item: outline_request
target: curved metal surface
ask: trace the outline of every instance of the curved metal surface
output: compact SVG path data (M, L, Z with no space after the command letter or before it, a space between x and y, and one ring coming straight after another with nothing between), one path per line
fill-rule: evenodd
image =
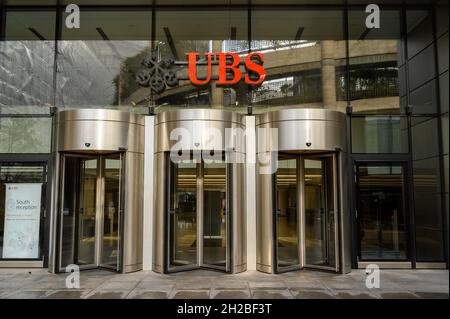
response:
M274 175L260 172L270 167L272 172L276 169L276 152L284 152L301 155L333 152L338 154L338 180L337 185L339 208L339 228L340 272L345 273L350 271L350 212L348 206L347 183L346 128L346 115L337 111L322 109L285 109L259 115L256 119L257 152L256 171L256 201L257 253L257 270L264 272L271 273L275 272L274 247L275 243L274 233L274 208L275 194L273 182ZM277 129L277 134L271 136L274 140L270 140L270 131L273 128Z
M336 111L324 109L284 109L270 112L259 115L256 120L256 124L258 143L257 153L272 151L303 152L334 151L339 150L346 151L346 117L343 113ZM277 145L266 143L260 143L264 140L268 141L268 135L271 129L277 129Z
M333 110L327 109L320 109L316 108L312 109L300 108L294 108L290 109L285 109L267 112L259 115L256 119L256 127L265 123L269 123L285 121L308 120L316 120L331 121L340 122L345 121L345 114L341 112Z
M57 152L90 153L100 153L123 152L125 160L124 189L125 195L123 234L119 234L123 244L123 257L122 272L131 272L141 270L143 254L142 250L143 240L143 210L144 182L143 178L144 164L144 117L139 115L115 110L93 109L78 109L58 112L56 125L57 131ZM59 162L59 155L56 161Z
M243 117L239 114L233 112L222 110L191 109L179 110L162 112L157 115L155 123L155 152L164 152L172 149L195 150L233 150L234 152L245 153L245 127L243 123ZM234 138L227 138L228 134L232 134Z
M256 217L257 237L256 250L257 248L256 261L256 269L261 272L274 273L274 262L273 258L274 254L274 227L273 210L274 196L272 188L273 178L271 174L259 174L258 171L260 167L259 163L257 162L256 167L257 171L256 176Z
M155 176L154 182L155 198L154 204L153 247L153 270L157 272L163 272L165 268L164 251L164 242L168 239L167 234L165 218L167 211L166 203L168 194L167 179L167 171L169 157L165 157L165 152L169 152L172 148L177 149L176 143L180 143L180 133L182 139L187 137L188 141L183 141L181 150L228 150L228 159L233 159L232 170L232 221L231 225L232 243L232 248L231 252L232 260L231 272L235 273L245 271L247 267L246 260L246 230L245 199L245 135L243 117L239 114L223 110L193 109L160 112L156 117L155 126L155 149L154 154ZM227 138L227 134L231 134L228 129L232 129L233 138ZM218 136L211 136L211 132Z
M246 271L247 267L247 245L246 241L247 237L246 208L246 197L245 192L246 188L245 179L245 164L241 163L234 163L232 166L232 208L231 215L232 223L231 221L232 247L231 253L232 257L232 264L231 273L237 273Z
M57 117L58 137L57 151L86 152L112 152L122 150L127 150L133 152L144 153L144 118L140 115L113 110L78 109L59 112Z
M79 121L94 120L111 121L131 123L136 124L143 125L143 116L138 114L120 111L116 110L100 109L73 109L71 110L66 110L58 112L58 121L64 122L67 121Z

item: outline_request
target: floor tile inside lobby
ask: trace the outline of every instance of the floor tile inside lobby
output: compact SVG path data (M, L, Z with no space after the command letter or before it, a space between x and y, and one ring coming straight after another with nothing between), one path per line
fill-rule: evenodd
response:
M367 298L409 299L414 298L449 298L449 272L445 270L381 270L380 281L380 288L368 289L365 284L366 275L363 270L353 270L350 274L340 275L317 271L306 270L277 275L272 275L251 271L235 275L229 275L207 270L200 270L169 275L161 275L148 271L122 275L98 270L80 272L80 289L66 289L66 274L51 274L44 270L22 270L0 269L0 298L55 298L59 299L72 298L137 298L144 299L163 298L186 299L203 298L252 299L309 299L336 298L340 299Z

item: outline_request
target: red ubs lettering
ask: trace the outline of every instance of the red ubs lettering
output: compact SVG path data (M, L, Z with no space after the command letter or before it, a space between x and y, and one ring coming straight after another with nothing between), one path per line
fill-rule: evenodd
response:
M219 74L217 84L220 85L233 85L238 83L242 78L242 72L239 68L242 59L235 53L207 53L205 54L207 61L207 73L206 78L199 79L197 73L197 58L200 54L196 52L190 52L186 54L188 58L188 69L190 82L196 85L206 85L211 81L212 75L212 62L214 57L218 57L218 64ZM261 53L251 53L245 57L244 62L245 67L244 82L250 85L258 85L262 84L266 77L265 70L263 66L264 60L264 55Z

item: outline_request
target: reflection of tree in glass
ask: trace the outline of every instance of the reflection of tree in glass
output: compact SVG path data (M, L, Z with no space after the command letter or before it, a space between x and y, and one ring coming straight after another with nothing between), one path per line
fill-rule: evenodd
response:
M120 66L120 70L119 74L115 77L113 81L115 85L116 89L116 94L113 105L120 105L139 89L141 88L137 83L135 79L136 73L138 70L142 68L142 60L147 57L150 53L149 49L146 49L141 52L135 56L128 58L122 62Z

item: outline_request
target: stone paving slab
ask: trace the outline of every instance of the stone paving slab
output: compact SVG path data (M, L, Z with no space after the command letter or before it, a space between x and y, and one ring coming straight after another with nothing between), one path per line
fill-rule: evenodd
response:
M50 274L46 270L8 269L0 269L0 298L25 299L73 299L86 298L115 299L119 298L142 299L161 299L165 298L186 299L210 298L219 299L334 299L415 299L419 298L430 299L449 299L449 274L447 270L380 270L380 289L368 289L365 285L366 276L363 270L354 270L349 274L344 275L318 271L304 270L274 275L251 271L239 274L226 274L214 271L201 270L165 275L158 274L151 271L144 271L128 274L117 274L104 270L83 271L80 275L80 289L66 289L65 282L67 274Z
M148 290L140 289L136 289L134 290L128 294L127 299L167 299L169 294L167 293L169 292L160 291Z
M307 289L293 288L295 289L290 289L290 290L292 294L295 299L333 299L334 295L328 290L322 289Z
M255 290L252 290L252 295L253 299L293 299L293 296L289 290L285 289L259 289Z
M250 289L213 289L210 294L210 298L219 299L249 299L252 297Z
M209 299L210 295L210 291L205 289L203 290L173 290L169 296L169 298L178 299Z
M87 294L87 295L83 296L83 298L90 299L124 299L132 292L129 290L105 290L95 289Z
M26 289L22 290L14 291L8 291L10 292L1 297L3 298L10 299L37 299L44 298L49 292L49 290L31 289Z

